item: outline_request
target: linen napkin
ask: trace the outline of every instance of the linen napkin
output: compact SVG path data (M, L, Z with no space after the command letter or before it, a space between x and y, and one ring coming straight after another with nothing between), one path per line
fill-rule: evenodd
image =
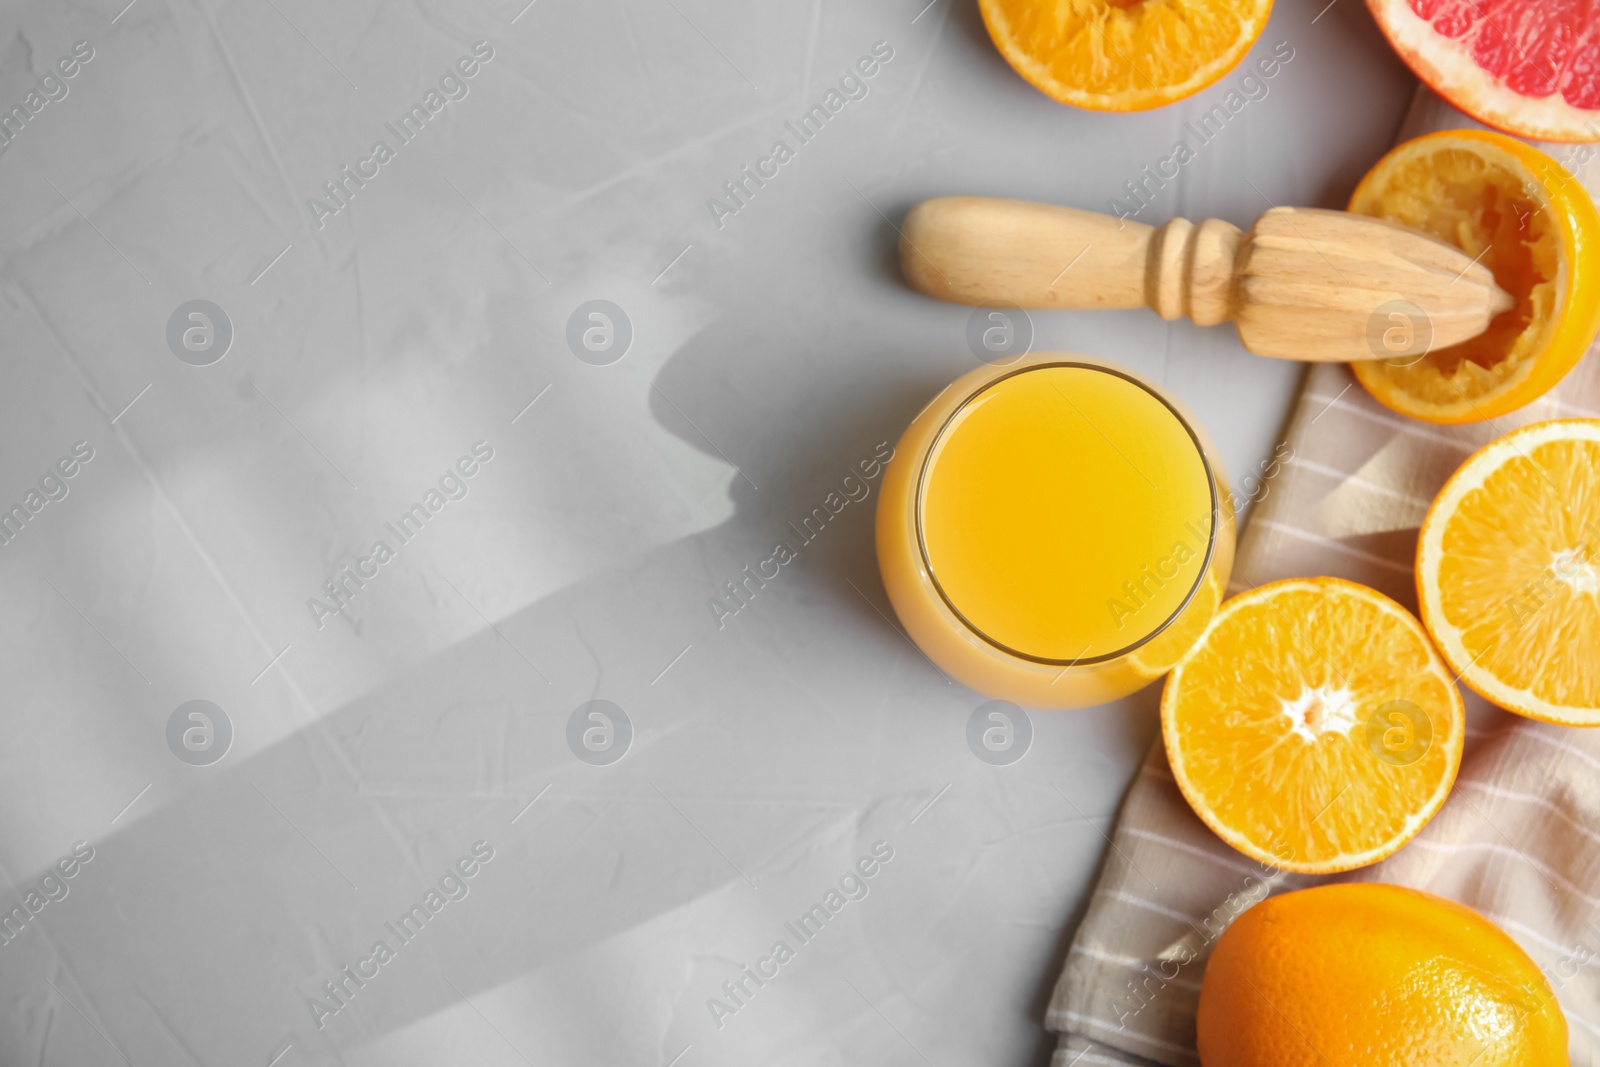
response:
M1570 1025L1572 1063L1586 1067L1600 1046L1600 731L1549 726L1492 708L1462 687L1470 711L1465 752L1455 789L1436 818L1408 846L1376 865L1335 878L1417 887L1465 903L1499 924L1544 969ZM1215 941L1238 914L1265 897L1333 879L1286 874L1260 865L1225 845L1193 814L1174 782L1159 738L1123 802L1104 867L1049 1004L1046 1025L1062 1036L1051 1067L1154 1064L1195 1067L1195 1011L1205 962ZM1457 427L1434 426L1393 414L1369 398L1344 365L1312 365L1296 405L1278 465L1241 536L1231 593L1292 576L1332 575L1368 584L1416 611L1412 566L1419 523L1444 480L1478 447L1526 423L1557 417L1600 417L1600 358L1592 350L1552 394L1517 413L1489 422ZM1402 129L1402 139L1437 129L1477 125L1423 87ZM1599 167L1578 168L1595 149L1543 146L1572 169L1600 201Z

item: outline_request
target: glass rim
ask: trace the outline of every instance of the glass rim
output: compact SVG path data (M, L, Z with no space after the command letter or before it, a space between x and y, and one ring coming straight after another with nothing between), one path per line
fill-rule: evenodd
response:
M1189 607L1210 572L1222 523L1221 502L1215 471L1197 431L1167 396L1132 373L1108 365L1072 360L1053 360L1011 370L988 381L957 404L933 434L919 470L913 505L917 545L922 564L942 602L967 630L1002 652L1037 664L1067 668L1093 665L1121 659L1152 641L1172 625ZM1205 474L1211 501L1211 524L1202 565L1196 579L1177 607L1146 635L1124 647L1098 655L1064 659L1040 656L1014 648L989 635L957 607L941 583L928 553L924 531L924 498L934 455L958 416L973 402L1000 383L1018 375L1057 367L1094 371L1118 377L1138 387L1157 400L1183 428L1195 448Z

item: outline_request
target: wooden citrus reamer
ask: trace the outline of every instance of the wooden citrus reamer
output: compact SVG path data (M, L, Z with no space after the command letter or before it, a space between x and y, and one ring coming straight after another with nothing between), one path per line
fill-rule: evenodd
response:
M1446 243L1385 220L1328 210L1275 208L1262 215L1247 232L1216 218L1196 225L1177 217L1159 228L1068 207L1012 200L960 196L929 199L915 206L905 219L900 246L901 270L911 286L930 296L967 305L1007 305L1043 309L1105 309L1149 307L1168 320L1185 316L1204 326L1233 320L1245 348L1260 355L1312 361L1350 361L1395 355L1372 341L1375 317L1379 334L1391 324L1385 304L1402 300L1421 309L1425 319L1404 324L1427 335L1422 350L1455 344L1481 334L1495 316L1516 305L1512 297L1497 286L1490 270Z

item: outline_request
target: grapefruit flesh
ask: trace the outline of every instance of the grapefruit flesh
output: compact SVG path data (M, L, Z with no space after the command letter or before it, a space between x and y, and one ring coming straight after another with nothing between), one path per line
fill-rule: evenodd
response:
M1600 4L1590 0L1367 0L1377 20L1401 56L1430 87L1468 114L1493 127L1534 139L1564 142L1600 140Z

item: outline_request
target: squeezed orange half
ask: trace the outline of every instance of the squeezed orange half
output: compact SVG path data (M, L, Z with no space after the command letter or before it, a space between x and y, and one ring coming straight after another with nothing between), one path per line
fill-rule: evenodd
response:
M1587 351L1600 327L1600 266L1596 262L1600 217L1585 188L1559 162L1538 149L1507 135L1481 130L1449 130L1421 136L1396 147L1368 172L1351 198L1349 210L1408 225L1455 246L1490 268L1498 284L1516 300L1516 306L1494 318L1484 333L1465 342L1436 349L1420 357L1352 363L1353 374L1377 401L1398 412L1430 422L1452 424L1490 420L1518 409L1550 391Z

